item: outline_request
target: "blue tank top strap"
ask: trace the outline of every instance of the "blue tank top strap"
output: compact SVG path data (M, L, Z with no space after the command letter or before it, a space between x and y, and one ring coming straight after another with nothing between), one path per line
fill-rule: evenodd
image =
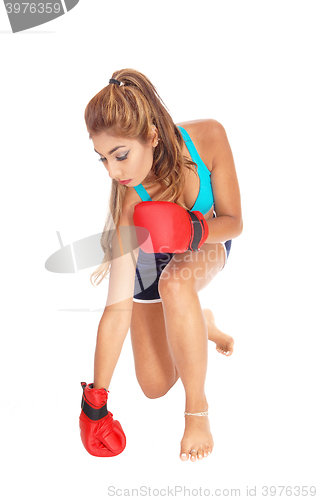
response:
M210 210L214 203L214 200L211 183L211 173L199 155L187 131L182 127L178 126L181 132L187 148L190 154L192 159L197 165L197 172L199 176L200 180L200 184L199 193L195 202L195 203L191 209L191 211L200 211L204 215Z
M178 127L182 134L184 140L186 144L188 150L193 161L197 164L198 168L198 172L200 179L203 177L208 177L212 174L203 162L196 149L188 133L183 127L179 126Z
M140 197L142 201L152 201L152 200L148 193L142 184L138 184L140 185L134 186L134 188Z

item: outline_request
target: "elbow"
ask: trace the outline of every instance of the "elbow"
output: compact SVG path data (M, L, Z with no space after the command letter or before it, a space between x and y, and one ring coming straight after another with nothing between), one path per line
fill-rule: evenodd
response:
M241 217L239 225L239 230L238 235L240 235L243 231L243 221Z
M241 233L242 235L243 229L243 219L241 219L238 225L238 231L237 235L238 237Z
M236 219L235 217L235 223L236 221L235 228L235 236L233 237L237 237L242 233L243 229L243 222L242 218Z

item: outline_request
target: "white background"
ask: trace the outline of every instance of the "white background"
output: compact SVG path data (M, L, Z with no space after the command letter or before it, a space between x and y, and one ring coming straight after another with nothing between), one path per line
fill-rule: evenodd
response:
M4 6L0 5L1 82L1 212L2 218L1 398L2 436L1 449L5 462L2 486L7 498L107 498L109 485L118 488L173 488L177 485L191 489L240 488L243 498L247 487L257 487L257 498L262 498L262 486L315 485L317 465L316 356L317 349L316 300L317 84L317 39L316 2L272 1L127 1L83 0L67 15L29 31L12 35ZM107 282L94 289L88 279L94 267L76 274L53 274L44 269L45 260L60 247L55 231L60 231L64 245L103 230L111 181L95 155L84 124L84 109L89 100L104 87L115 70L131 67L144 73L151 79L176 122L214 117L225 127L234 155L241 192L244 227L242 235L233 241L228 265L200 295L202 306L213 309L219 328L235 337L235 352L230 358L218 354L211 342L206 387L215 446L211 456L199 462L180 462L179 447L183 432L184 391L180 380L164 398L147 400L136 381L129 334L111 382L108 406L125 430L128 445L121 455L111 458L90 457L81 443L78 422L82 392L80 381L93 382L93 362L97 326L107 298Z

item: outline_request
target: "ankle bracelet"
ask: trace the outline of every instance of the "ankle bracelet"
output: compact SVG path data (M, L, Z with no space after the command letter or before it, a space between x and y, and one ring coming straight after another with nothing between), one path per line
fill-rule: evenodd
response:
M208 411L201 412L195 413L190 413L185 411L184 414L185 415L200 416L208 416Z

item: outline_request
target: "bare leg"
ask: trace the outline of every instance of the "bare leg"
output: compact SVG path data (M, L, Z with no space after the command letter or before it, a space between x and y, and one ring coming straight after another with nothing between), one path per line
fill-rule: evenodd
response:
M209 410L204 388L207 366L207 352L208 336L206 324L197 293L194 291L190 292L186 284L182 283L181 287L175 285L163 287L165 291L161 290L161 295L164 313L168 341L176 367L185 389L186 404L185 406L186 412L195 413ZM181 444L180 459L187 460L190 452L191 460L200 459L212 452L213 440L207 415L203 417L185 415L185 429ZM194 448L197 453L191 453Z
M208 339L215 342L217 351L227 356L229 356L233 353L234 339L217 328L214 316L211 310L206 308L207 309L203 309L203 313L207 324L208 334Z
M219 244L204 244L199 252L195 254L188 252L175 255L162 272L159 282L159 292L162 300L168 345L178 373L185 388L186 412L193 413L203 412L209 408L205 392L205 379L207 370L208 350L208 324L212 323L207 315L207 322L198 297L198 292L207 286L223 267L225 258L223 245ZM201 416L185 415L185 429L181 443L180 460L187 460L190 453L192 462L208 455L213 450L213 439L210 429L208 416Z

